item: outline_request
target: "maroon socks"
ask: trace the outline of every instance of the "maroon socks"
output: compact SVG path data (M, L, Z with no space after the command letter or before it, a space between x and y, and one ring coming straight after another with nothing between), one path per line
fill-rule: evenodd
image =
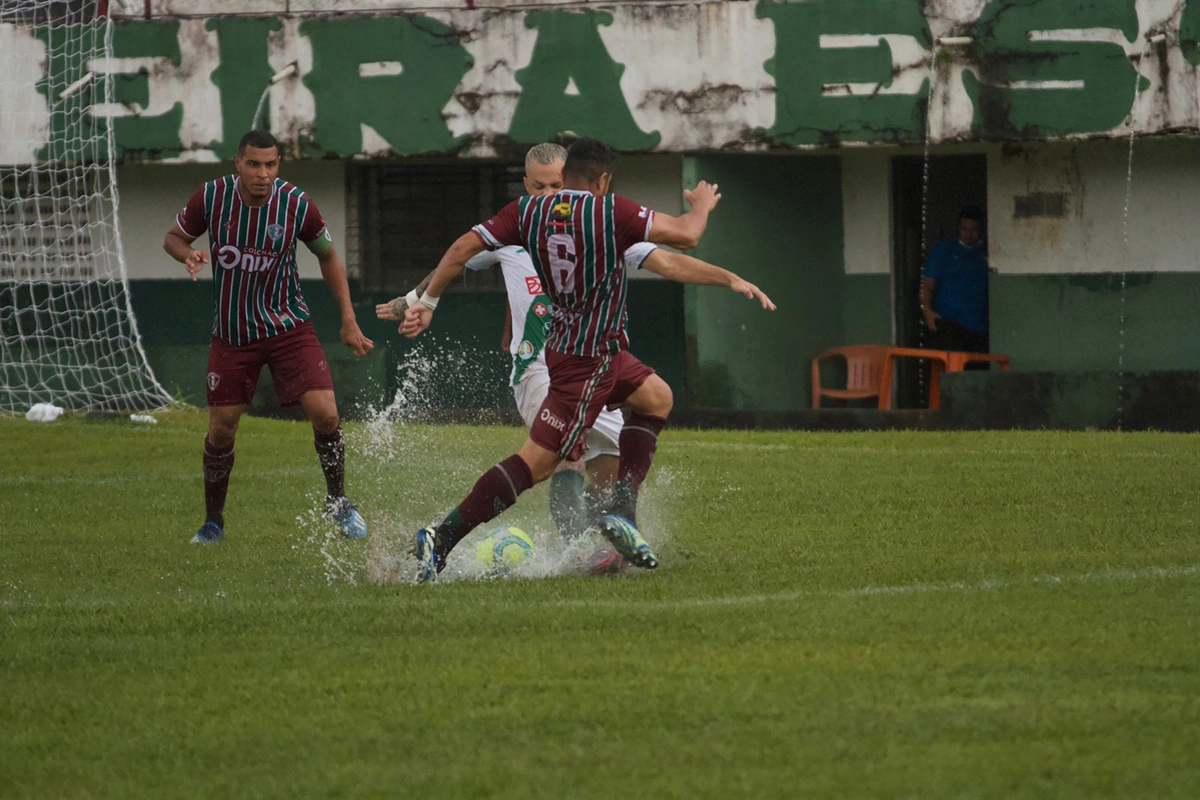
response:
M206 521L212 521L223 528L224 524L223 513L230 477L234 462L234 450L232 446L225 448L217 448L208 442L206 437L203 457L204 489L206 512Z
M519 456L514 454L490 469L480 477L466 498L451 512L443 523L436 528L435 547L440 565L444 564L446 557L454 546L474 528L494 518L515 503L518 496L534 484L531 470Z

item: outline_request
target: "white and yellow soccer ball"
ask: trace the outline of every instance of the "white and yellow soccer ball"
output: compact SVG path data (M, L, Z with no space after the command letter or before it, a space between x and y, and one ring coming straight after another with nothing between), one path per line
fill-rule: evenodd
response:
M481 540L476 549L476 560L492 574L507 575L518 568L532 555L534 544L529 535L522 530L512 526L504 526L493 529Z

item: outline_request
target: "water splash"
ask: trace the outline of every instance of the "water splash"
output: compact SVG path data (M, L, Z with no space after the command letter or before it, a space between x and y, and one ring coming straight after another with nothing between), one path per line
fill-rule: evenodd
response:
M921 264L923 272L924 261L929 255L928 235L928 215L932 130L932 119L937 81L937 64L940 51L939 40L935 37L929 61L929 85L924 120L924 129L921 224ZM917 371L918 397L927 397L929 390L926 384L926 360L921 358ZM926 344L926 328L924 315L918 308L917 347L924 350ZM920 297L920 277L918 277L918 300Z
M496 431L511 430L511 452L516 450L527 434L521 429L439 424L433 379L452 374L464 392L484 387L460 384L472 380L471 366L480 363L481 351L450 347L431 338L417 344L398 367L396 393L381 407L368 410L365 423L347 430L348 492L366 518L371 532L366 540L344 541L335 523L323 514L324 496L310 498L312 509L296 519L299 536L293 547L310 554L327 584L376 584L411 583L417 566L410 553L412 531L440 521L485 470L509 452L495 452ZM477 544L493 528L511 524L529 533L535 545L531 558L503 579L520 580L584 574L584 566L595 551L609 547L596 533L574 543L565 542L550 518L545 489L538 487L524 494L516 505L463 540L452 554L439 582L500 579L474 558ZM666 496L677 496L676 474L655 468L644 486L639 516L647 538L660 556L668 542ZM475 368L474 380L491 383L493 377Z
M1134 93L1133 102L1127 119L1129 124L1129 138L1127 160L1127 179L1124 199L1122 228L1123 250L1120 277L1118 324L1117 367L1118 374L1116 420L1117 431L1122 429L1126 394L1125 379L1126 324L1127 302L1127 266L1130 262L1129 229L1135 140L1137 129L1135 117L1141 93L1141 84L1143 79L1141 68L1150 52L1153 38L1147 35L1135 69Z
M251 130L258 130L260 124L262 112L265 103L273 84L269 84L263 91L256 106L251 126Z

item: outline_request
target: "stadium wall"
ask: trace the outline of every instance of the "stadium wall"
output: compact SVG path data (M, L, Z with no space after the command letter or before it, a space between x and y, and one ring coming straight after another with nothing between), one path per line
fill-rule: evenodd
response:
M1179 0L870 0L621 2L611 4L366 2L312 3L243 3L153 2L149 19L117 2L113 60L43 65L48 83L19 87L4 105L30 112L0 150L0 160L31 159L62 117L48 114L47 96L90 70L113 87L115 103L89 109L98 122L111 119L124 158L217 161L228 158L269 86L261 119L300 156L402 156L434 153L500 157L566 129L607 139L625 151L684 152L828 147L839 144L912 144L960 141L1021 141L1195 131L1200 121L1196 64L1200 62L1200 5ZM46 33L0 24L1 67L36 58Z
M115 59L87 66L112 84L117 103L90 110L98 125L111 118L119 150L123 219L135 304L156 370L194 400L203 359L178 348L204 346L205 330L180 329L207 289L189 284L159 250L163 227L193 187L222 168L274 74L294 63L297 72L266 91L263 120L288 146L290 176L314 193L346 249L354 278L348 165L452 159L518 161L526 145L567 129L608 139L631 154L623 163L617 190L667 211L677 209L680 189L696 178L719 179L727 195L700 254L739 270L783 301L781 314L765 322L735 298L648 281L630 296L639 351L657 350L655 367L674 376L687 405L749 409L804 409L809 397L807 359L828 345L896 340L892 158L978 152L986 155L994 349L1012 354L1017 369L1066 371L1124 366L1146 370L1195 369L1200 361L1198 232L1177 220L1198 201L1193 174L1200 121L1200 2L1103 0L812 0L808 2L627 2L605 5L420 2L357 0L326 2L253 0L231 15L227 4L193 0L154 0L148 20L130 12L114 29ZM5 88L6 112L45 108L48 96L74 81L83 65L42 63L47 83ZM0 141L0 162L33 161L50 133L50 115L11 113L30 128ZM463 317L440 316L450 341L468 341L498 298L486 293L462 303ZM38 36L0 24L0 62L38 58ZM324 296L313 260L301 258L307 296L317 307ZM401 342L361 370L370 376L400 362ZM1124 214L1129 133L1137 134L1128 222ZM380 297L356 290L362 320ZM1056 205L1053 213L1028 213L1031 200ZM396 379L375 377L382 398ZM937 44L947 36L971 39L964 45ZM491 350L491 332L478 340L481 354Z
M752 410L794 410L809 406L808 358L831 345L894 342L890 159L921 152L910 148L875 148L806 155L627 156L618 167L619 188L638 200L678 214L682 185L699 178L718 181L726 197L698 254L739 271L771 293L784 311L767 317L739 298L716 289L684 290L656 279L639 280L631 294L631 325L639 351L675 385L682 406ZM1124 242L1128 144L1103 141L938 147L933 154L980 150L988 158L988 225L992 267L993 350L1010 354L1018 370L1065 371L1114 369L1185 370L1200 368L1200 321L1193 311L1200 299L1200 232L1171 211L1200 204L1200 187L1180 165L1195 163L1200 143L1189 139L1146 138L1135 142L1127 246ZM199 403L211 300L207 280L193 285L161 250L161 237L186 197L221 166L129 164L119 168L124 236L135 305L152 363L168 387ZM355 287L360 319L380 345L382 353L358 367L340 355L336 329L322 331L347 397L368 398L374 406L393 395L408 343L372 319L373 304L389 298ZM449 303L471 311L439 317L440 334L449 346L475 353L488 374L503 376L503 357L492 353L493 328L485 322L503 313L497 296L485 293ZM348 235L343 161L289 161L285 173L317 196L344 252L354 253ZM306 295L321 317L337 320L314 260L301 254ZM1017 215L1018 198L1059 194L1064 202L1059 216ZM455 402L453 386L434 390L439 405L507 403L506 396L470 388Z

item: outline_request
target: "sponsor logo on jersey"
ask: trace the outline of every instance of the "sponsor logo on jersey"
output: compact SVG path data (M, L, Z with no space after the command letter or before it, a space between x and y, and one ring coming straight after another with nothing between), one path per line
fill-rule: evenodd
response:
M207 372L207 385L210 391L216 389L220 381L220 374L213 372Z
M542 293L542 287L540 278L536 277L525 277L525 283L527 288L527 292L531 295L537 295Z
M534 304L533 311L536 316L543 319L549 312L549 308L545 303L539 302Z
M517 356L523 359L530 359L534 354L534 345L528 340L523 340L518 347Z
M569 201L562 201L554 205L551 210L550 224L553 226L564 227L571 221L572 209Z
M285 229L283 225L277 224L272 224L267 226L266 232L269 238L274 242L278 242L282 237Z
M561 432L565 430L566 423L547 409L543 408L540 413L539 419L548 424L553 428Z
M279 253L273 250L253 247L240 248L231 244L225 244L217 252L217 262L224 268L228 270L239 268L244 271L252 273L269 271L275 266L279 258Z

